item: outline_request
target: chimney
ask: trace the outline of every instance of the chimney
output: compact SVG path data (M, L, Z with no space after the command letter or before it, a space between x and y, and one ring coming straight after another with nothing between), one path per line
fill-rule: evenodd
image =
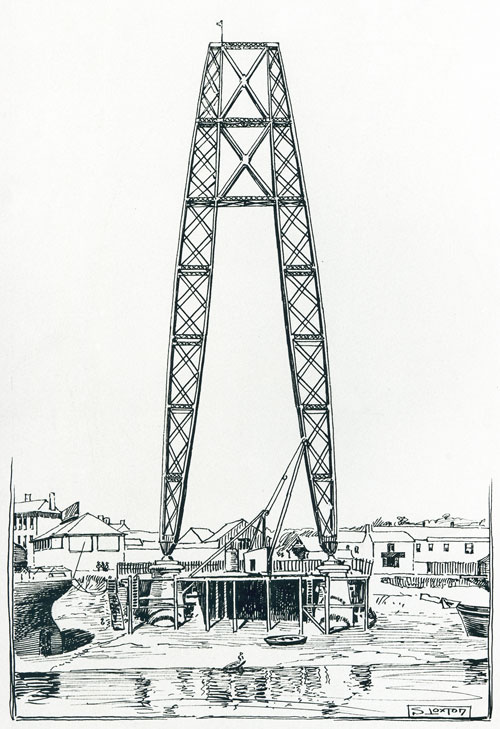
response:
M49 509L50 511L54 511L56 510L55 499L55 494L54 492L50 492L49 495Z
M108 517L103 517L103 520L105 524L110 525L110 518Z
M365 524L365 534L367 534L371 533L372 529L371 525L369 524Z
M125 519L121 519L120 522L120 526L125 526Z
M24 498L25 502L30 502L31 500L31 494L25 494Z
M102 515L98 515L97 517L99 520L104 521L104 516Z

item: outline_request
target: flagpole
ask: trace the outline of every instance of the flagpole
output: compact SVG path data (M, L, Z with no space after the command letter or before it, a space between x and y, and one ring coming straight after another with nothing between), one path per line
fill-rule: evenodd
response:
M216 25L220 27L221 31L221 46L223 43L223 20L221 20L217 22Z

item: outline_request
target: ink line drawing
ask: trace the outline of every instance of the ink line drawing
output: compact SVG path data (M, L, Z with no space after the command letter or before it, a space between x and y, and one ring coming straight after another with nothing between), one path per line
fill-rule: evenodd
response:
M488 719L491 714L491 512L483 521L445 515L416 522L406 517L377 517L370 523L339 527L330 372L318 260L289 90L278 42L225 41L220 20L220 42L210 43L204 66L189 159L178 246L168 355L159 528L140 529L122 502L113 518L80 510L80 501L59 509L54 491L47 498L29 493L13 500L11 533L12 563L13 718L23 719L60 718L116 719L185 717L391 719L414 717ZM256 503L254 515L236 518L215 530L205 525L186 525L183 521L206 354L218 218L224 209L272 208L279 269L284 325L298 432L290 462L276 466L282 474L265 504ZM287 512L301 468L306 476L315 524L287 527Z

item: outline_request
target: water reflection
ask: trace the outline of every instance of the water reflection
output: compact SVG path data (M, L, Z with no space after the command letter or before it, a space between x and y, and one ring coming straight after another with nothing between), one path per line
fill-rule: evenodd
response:
M372 667L369 665L356 665L351 668L350 672L350 676L352 679L354 687L362 690L363 691L369 691L372 685Z
M134 692L136 702L140 707L144 708L151 709L151 702L149 696L149 691L151 684L151 680L147 678L142 674L140 674L134 678L135 685Z
M203 694L210 703L214 702L226 706L231 702L232 694L231 679L229 675L219 672L214 675L213 672L209 672L206 676L203 682Z
M58 695L60 690L60 674L56 673L45 672L43 673L25 673L16 675L15 686L15 692L16 698L26 697L31 703L35 703L49 699Z
M477 717L485 713L487 690L487 664L485 660L469 660L435 664L398 665L350 665L249 668L236 675L212 668L151 669L116 671L90 671L23 673L16 676L16 693L19 717L87 716L92 704L102 716L140 717L145 716L248 716L248 710L254 716L323 717L346 717L383 710L390 704L393 717L406 715L406 704L414 691L424 691L431 685L438 686L450 701L453 693L463 696L464 684L476 684L477 707L473 715Z
M486 658L482 659L469 659L464 661L464 684L486 684L488 680L488 662Z

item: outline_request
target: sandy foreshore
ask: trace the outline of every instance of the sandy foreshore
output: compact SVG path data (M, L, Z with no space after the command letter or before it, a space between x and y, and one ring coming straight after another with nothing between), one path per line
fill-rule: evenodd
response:
M54 605L53 614L61 630L86 631L94 636L91 642L63 655L16 660L16 671L51 671L115 669L182 667L221 667L235 659L239 651L243 651L248 666L272 666L384 664L436 663L456 659L478 660L487 656L487 640L466 637L456 609L443 610L442 605L420 599L422 593L478 604L487 600L488 594L478 588L404 589L373 581L371 587L371 604L377 615L377 624L366 632L357 627L325 637L311 624L304 625L304 633L309 637L305 645L286 648L271 648L264 641L266 627L263 621L248 622L237 632L233 632L229 621L222 620L206 632L200 610L196 611L193 619L178 629L141 625L130 635L113 631L110 624L106 594L94 595L72 589ZM279 623L271 632L297 632L297 623Z

